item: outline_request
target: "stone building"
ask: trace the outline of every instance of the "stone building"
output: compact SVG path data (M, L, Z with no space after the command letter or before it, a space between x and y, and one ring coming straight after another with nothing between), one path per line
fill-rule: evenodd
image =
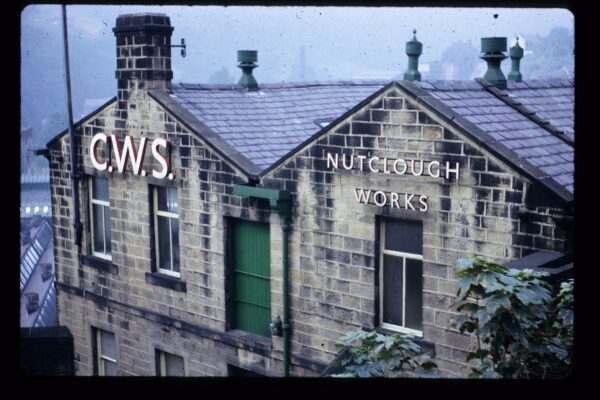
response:
M19 274L20 278L20 327L24 328L52 326L56 324L56 304L54 279L52 229L48 218L37 217L33 218L21 219L21 235L20 268Z
M434 358L443 374L466 368L465 356L474 339L449 328L454 292L452 267L457 259L477 254L542 268L569 265L573 247L573 82L569 80L506 82L493 64L502 53L502 40L486 41L490 75L479 81L420 81L416 65L421 45L414 39L406 45L411 62L405 80L388 82L313 82L294 84L264 84L253 79L256 52L237 52L243 74L238 85L172 84L170 18L160 14L130 14L116 18L118 96L75 124L80 230L74 229L68 134L64 131L48 143L52 194L58 321L73 333L76 374L223 376L243 374L317 376L338 354L334 343L345 331L359 329L413 333Z

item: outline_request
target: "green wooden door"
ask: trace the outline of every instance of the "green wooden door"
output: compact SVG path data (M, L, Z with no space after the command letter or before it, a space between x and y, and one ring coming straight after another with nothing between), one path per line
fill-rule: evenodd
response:
M233 267L234 289L234 328L264 336L270 336L269 324L271 319L270 298L270 243L269 224L236 220L233 225Z

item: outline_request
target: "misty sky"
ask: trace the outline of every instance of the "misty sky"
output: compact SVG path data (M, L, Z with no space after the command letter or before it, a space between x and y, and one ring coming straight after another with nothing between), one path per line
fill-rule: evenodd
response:
M431 8L299 7L145 6L73 6L67 7L74 112L76 120L82 115L85 99L107 99L116 95L115 62L115 39L112 29L119 14L137 12L160 12L168 15L174 28L171 44L178 44L182 36L188 45L186 58L182 58L177 49L172 52L172 66L175 82L209 82L213 75L224 67L235 82L242 73L236 68L236 50L258 50L258 68L253 72L259 82L278 82L292 80L299 63L301 46L305 48L305 62L317 80L354 79L393 79L406 70L405 42L411 38L413 29L417 28L417 37L423 44L422 64L437 60L450 45L458 41L468 41L479 51L481 36L505 36L512 40L519 33L527 49L527 38L533 35L548 35L554 27L563 27L573 32L574 17L568 10L554 9ZM44 113L64 113L65 96L63 70L61 13L59 5L29 5L21 14L22 96L22 120L34 126ZM506 60L502 66L507 75L510 63ZM527 63L527 56L522 63L525 70Z

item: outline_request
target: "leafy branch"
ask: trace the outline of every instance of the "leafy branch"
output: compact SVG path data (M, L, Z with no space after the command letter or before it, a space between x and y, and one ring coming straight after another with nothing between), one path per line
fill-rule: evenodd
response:
M336 344L337 347L346 348L348 352L348 356L339 361L344 369L341 373L331 375L335 377L371 377L392 376L437 377L437 366L423 351L420 346L413 341L413 336L400 333L385 335L376 332L350 331L344 334Z
M509 269L488 258L475 257L471 259L462 259L455 265L457 293L456 304L460 315L453 319L451 326L462 332L468 332L477 336L477 348L467 354L467 361L475 360L469 377L545 378L550 371L554 376L563 375L570 370L573 344L573 280L563 283L557 297L553 299L551 286L542 279L548 274L527 269L521 270Z

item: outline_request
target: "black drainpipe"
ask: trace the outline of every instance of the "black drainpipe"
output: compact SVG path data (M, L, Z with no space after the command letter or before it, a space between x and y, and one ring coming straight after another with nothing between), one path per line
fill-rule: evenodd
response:
M81 225L79 215L79 207L78 186L79 177L77 169L77 146L74 128L73 119L71 93L70 74L67 25L66 12L66 5L62 4L63 37L65 68L65 76L67 99L67 106L68 126L70 149L70 158L71 166L70 170L72 181L73 222L74 233L75 235L74 239L76 246L76 255L79 254L79 250L81 243Z

